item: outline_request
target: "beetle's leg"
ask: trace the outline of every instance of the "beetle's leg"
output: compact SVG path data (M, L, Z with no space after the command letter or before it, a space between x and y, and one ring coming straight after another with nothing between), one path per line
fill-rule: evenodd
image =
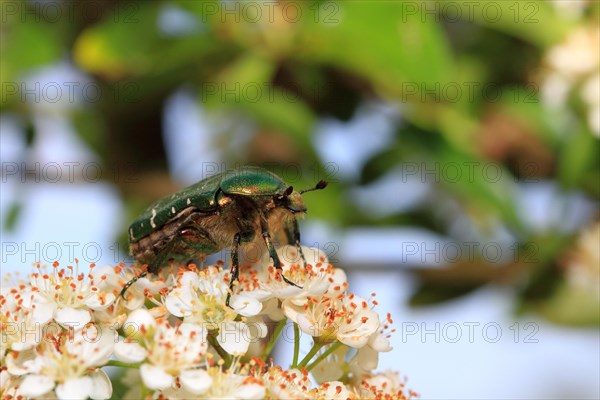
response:
M161 244L153 258L148 264L147 270L138 276L131 279L124 287L121 292L123 298L127 289L138 280L150 273L158 273L162 267L166 265L169 260L173 259L177 262L188 261L190 257L212 253L216 245L203 230L191 225L184 225L165 243Z
M290 243L294 243L294 244L298 251L302 259L304 268L308 267L307 266L307 262L300 243L300 232L298 222L296 218L291 222L291 226L288 227L288 236L290 236Z
M267 227L266 221L261 221L262 235L269 252L270 257L273 259L273 264L276 269L282 271L283 269L279 257L273 244L269 233ZM282 278L287 284L300 288L302 287L293 282L289 280L281 273Z
M146 276L150 273L154 274L158 273L165 262L167 262L169 257L172 250L175 246L176 242L174 239L171 239L162 251L154 256L152 260L148 264L146 269L140 274L132 278L124 287L121 292L121 296L124 298L125 291L138 280Z
M236 233L234 237L233 246L232 244L231 253L232 266L231 269L231 278L229 286L229 289L226 300L226 305L229 306L231 295L233 292L234 287L239 278L239 257L238 253L241 239L240 233Z
M132 285L141 278L147 276L148 272L149 271L145 270L143 272L138 275L135 276L126 283L122 290L121 289L120 296L124 298L125 300L125 296L124 296L126 292L129 288Z
M164 247L161 251L154 255L154 256L150 262L148 262L146 270L139 274L135 276L126 283L120 293L120 296L125 299L125 293L135 282L151 273L157 273L162 265L166 260L175 245L175 240L171 239Z

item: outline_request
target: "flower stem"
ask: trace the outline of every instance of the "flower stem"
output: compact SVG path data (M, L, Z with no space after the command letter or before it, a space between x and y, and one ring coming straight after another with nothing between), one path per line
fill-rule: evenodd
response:
M294 333L294 351L293 355L292 368L296 368L298 363L299 354L300 338L300 334L298 325L295 323L293 323Z
M338 341L331 346L311 363L311 364L306 367L307 371L310 371L323 360L332 353L339 348L342 344L342 343Z
M221 347L216 338L213 334L209 333L207 336L207 340L213 347L214 348L225 363L225 367L228 368L231 364L232 360L232 356L229 354Z
M279 322L274 331L272 336L267 345L263 353L261 358L266 361L270 355L271 352L277 341L277 340L287 321L286 317Z
M132 368L139 369L141 364L139 363L127 363L116 360L109 360L105 366L111 366L128 368Z
M140 382L141 386L141 399L145 399L149 398L149 390L147 386L142 381Z
M314 343L312 347L308 353L298 365L298 367L305 367L312 358L324 345L323 343L315 342Z

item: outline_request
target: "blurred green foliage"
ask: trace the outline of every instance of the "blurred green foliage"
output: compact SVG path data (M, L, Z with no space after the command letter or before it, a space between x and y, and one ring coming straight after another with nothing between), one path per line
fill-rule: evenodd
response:
M116 180L131 219L151 200L171 192L178 186L167 176L162 113L166 98L182 87L192 89L202 107L254 127L252 144L242 153L228 151L229 141L220 141L230 163L295 163L323 178L329 172L313 141L316 124L325 117L349 121L364 101L381 100L394 106L401 114L392 143L363 163L359 180L340 178L311 205L311 216L342 227L379 224L423 227L447 235L454 216L439 213L453 203L455 212L468 220L483 241L491 226L501 224L516 237L523 252L533 243L539 251L534 263L519 260L500 267L479 259L438 270L416 272L422 283L413 298L414 304L428 304L453 298L491 282L514 285L523 310L537 310L549 318L564 323L598 323L597 309L576 306L580 313L572 321L567 317L575 297L565 295L565 271L559 261L573 238L559 229L540 233L527 226L515 206L518 183L542 179L557 182L564 194L579 192L596 201L600 197L599 146L588 117L589 109L578 93L588 74L570 80L569 96L559 108L548 107L543 96L545 81L554 69L547 55L576 31L598 27L598 2L584 2L576 17L556 8L552 2L317 1L241 2L197 1L130 1L68 2L61 18L51 18L41 2L3 1L2 52L0 63L3 84L21 81L28 72L66 59L93 78L106 94L100 101L69 109L69 117L78 134L98 156L106 168L128 162L136 166L140 179L136 184ZM349 189L371 184L407 162L425 165L458 165L460 180L432 182L435 195L416 208L379 218L359 208L345 195ZM35 110L17 94L2 96L2 112L14 113L30 126ZM272 86L272 97L229 96L225 91L254 84ZM504 178L497 182L470 172L469 166L495 162ZM172 34L159 27L163 14L174 11L183 18ZM449 98L444 88L460 87L463 95ZM6 223L13 225L19 208L14 206ZM277 142L277 152L269 151L260 143ZM497 98L481 89L491 87L502 96ZM314 182L303 178L296 187L308 187Z

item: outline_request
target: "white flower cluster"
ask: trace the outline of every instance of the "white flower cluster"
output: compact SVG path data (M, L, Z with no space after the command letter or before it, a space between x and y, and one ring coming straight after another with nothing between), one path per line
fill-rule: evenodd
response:
M595 223L583 229L579 234L573 248L568 251L566 259L567 277L569 283L578 288L580 288L592 294L597 298L600 298L600 287L597 285L600 280L600 249L598 245L600 242L600 221Z
M218 265L200 270L191 264L152 281L142 277L130 287L124 298L119 296L121 289L134 275L123 266L98 268L93 265L87 275L78 272L78 267L61 268L57 262L48 268L39 265L26 283L9 276L3 283L0 298L1 313L0 394L1 399L41 398L78 399L105 399L113 396L113 384L103 367L115 367L113 380L126 378L124 385L130 392L120 394L128 398L183 399L229 398L234 399L405 399L417 397L394 372L375 373L379 353L392 350L388 340L392 321L389 314L382 320L374 310L377 301L364 299L349 292L345 274L332 266L318 249L302 248L307 262L306 268L296 248L286 245L277 251L284 265L283 271L276 270L268 257L243 268L228 305L230 275ZM294 329L294 354L288 369L273 365L270 354L288 319L292 321ZM313 347L300 360L299 347L301 333L313 338ZM290 285L283 280L282 273L297 286Z
M566 36L563 42L549 49L544 58L544 68L541 85L541 93L543 102L553 112L562 112L567 109L571 97L575 96L585 111L588 126L595 136L600 137L600 30L595 22L589 25L580 20L580 25ZM591 6L591 2L561 2L565 5L570 6L577 5L583 11L586 7Z

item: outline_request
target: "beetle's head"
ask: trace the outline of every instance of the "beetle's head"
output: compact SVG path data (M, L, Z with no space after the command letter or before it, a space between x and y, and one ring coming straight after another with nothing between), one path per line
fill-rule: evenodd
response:
M292 214L301 213L305 213L307 210L302 198L302 194L310 191L324 189L327 185L327 181L320 181L315 187L305 190L299 191L294 191L293 187L289 186L282 194L275 195L273 199L276 206L284 208L291 212Z
M283 208L289 211L293 214L306 212L306 208L300 193L294 190L292 186L290 186L282 193L274 196L273 199L276 207Z

